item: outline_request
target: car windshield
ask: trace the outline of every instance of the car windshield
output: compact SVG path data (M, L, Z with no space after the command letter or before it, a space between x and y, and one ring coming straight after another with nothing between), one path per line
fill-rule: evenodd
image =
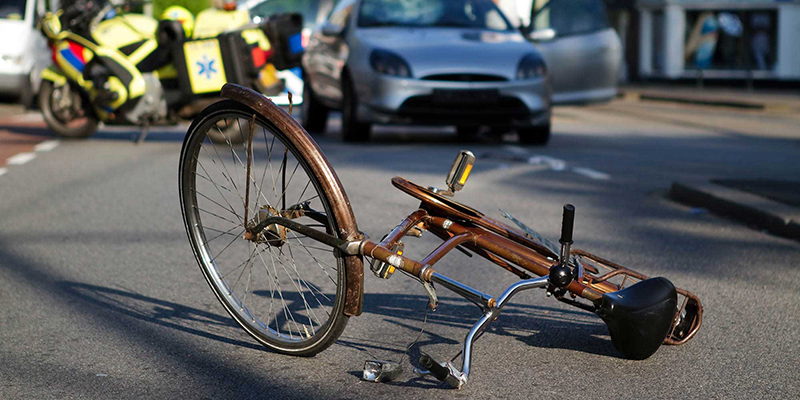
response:
M320 9L321 0L267 0L251 8L250 13L251 17L256 17L265 18L275 14L288 13L302 13L304 26L308 27L314 25L317 19Z
M510 24L500 10L489 0L363 0L359 11L358 22L358 27L397 26L426 27L453 27L476 28L503 31L510 29Z
M558 36L564 36L592 32L604 29L609 27L606 11L602 0L551 0L536 10L533 19L533 29L537 30L550 28L554 30Z
M3 0L4 4L0 4L0 19L21 20L24 18L26 8L26 4L27 0Z

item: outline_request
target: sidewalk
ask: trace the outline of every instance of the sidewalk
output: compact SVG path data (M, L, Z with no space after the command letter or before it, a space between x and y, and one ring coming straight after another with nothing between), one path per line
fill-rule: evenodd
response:
M685 84L631 84L620 86L620 97L634 101L642 100L671 102L747 109L781 113L800 113L800 91L796 91L772 89L757 89L751 92L744 88L739 89L733 88L710 87L700 88Z
M712 212L732 217L746 223L760 227L780 236L796 239L800 239L800 181L750 180L712 180L695 182L674 182L669 193L670 197L677 201L706 209Z

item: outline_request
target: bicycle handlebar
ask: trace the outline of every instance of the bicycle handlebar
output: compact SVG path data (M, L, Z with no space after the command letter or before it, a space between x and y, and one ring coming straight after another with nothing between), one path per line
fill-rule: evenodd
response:
M565 204L563 207L563 211L561 233L561 237L559 241L562 244L572 244L574 219L575 213L575 207L571 204Z

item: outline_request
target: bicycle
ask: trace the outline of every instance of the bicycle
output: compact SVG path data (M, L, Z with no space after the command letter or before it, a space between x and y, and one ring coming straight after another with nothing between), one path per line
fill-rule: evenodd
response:
M464 187L475 160L471 152L461 151L446 179L447 189L426 188L399 177L392 178L392 185L421 201L420 206L377 243L359 231L349 200L338 178L316 143L292 117L256 91L228 83L221 91L225 99L207 108L194 120L187 133L180 156L179 187L184 222L192 249L210 287L232 318L258 342L279 353L309 357L331 346L342 332L349 318L362 314L364 256L371 258L370 269L378 278L389 279L398 270L419 281L427 292L431 310L438 306L437 287L443 287L472 302L484 312L465 337L460 369L451 362L438 362L424 353L420 359L421 373L430 374L456 388L461 388L469 378L473 343L518 292L541 287L553 298L599 315L607 325L613 345L628 359L645 359L663 344L680 345L693 338L701 326L703 309L698 296L676 287L664 277L651 278L582 250L571 250L575 207L564 205L560 248L506 213L519 229L512 228L452 199L454 193ZM432 267L452 250L478 255L521 278L496 298L441 274ZM419 262L403 255L404 236L419 236L428 231L444 242ZM226 139L223 143L211 141L207 132L215 130ZM379 364L369 379L384 380ZM236 132L242 137L231 139L223 132ZM236 122L238 130L219 126Z

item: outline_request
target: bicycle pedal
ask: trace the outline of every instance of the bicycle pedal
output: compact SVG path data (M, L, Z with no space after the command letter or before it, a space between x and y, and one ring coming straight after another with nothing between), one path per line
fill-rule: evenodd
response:
M394 361L376 360L366 360L364 366L362 378L363 380L373 382L385 382L393 380L399 377L403 370L402 365Z

